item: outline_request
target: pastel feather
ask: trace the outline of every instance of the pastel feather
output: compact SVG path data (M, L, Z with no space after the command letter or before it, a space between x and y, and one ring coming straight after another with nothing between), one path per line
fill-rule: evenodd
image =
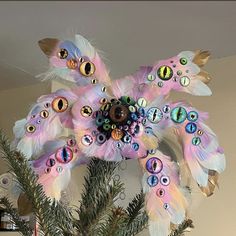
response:
M189 200L188 201L189 195L188 190L181 186L179 176L178 168L177 164L172 161L171 162L171 158L163 154L159 150L154 154L150 155L144 159L140 159L140 163L143 168L144 173L143 180L143 188L146 195L146 211L149 217L149 231L151 236L165 236L169 235L170 231L170 224L181 224L184 220L186 216L186 209L188 208ZM159 173L155 174L151 174L146 167L147 161L156 156L162 162L163 166ZM158 180L158 183L152 187L147 183L147 178L150 176L156 176ZM169 179L169 184L165 185L161 182L161 178L166 175ZM157 194L160 189L164 190L164 195L160 195ZM168 208L164 208L164 204L168 204Z
M133 75L136 80L139 84L143 83L154 84L158 87L157 95L168 95L171 90L174 90L189 93L193 95L203 96L207 96L211 95L211 91L209 87L203 83L209 83L210 79L209 74L201 69L209 59L209 54L205 51L198 51L194 52L190 51L183 51L176 56L169 58L165 60L161 60L156 63L152 66L144 66L140 67L140 70ZM167 66L171 69L172 73L171 79L163 80L158 76L158 69L163 66ZM184 86L181 82L181 77L188 77L189 83ZM187 61L186 65L181 64L179 60L184 57ZM161 86L158 86L158 82L162 84Z
M67 140L75 140L72 136L71 138L65 138L57 140L51 142L45 146L45 154L40 157L36 160L29 162L32 168L38 176L38 182L42 185L46 195L57 200L60 200L62 190L66 189L70 181L71 177L71 169L75 166L88 163L89 159L84 157L79 150L77 144L69 145ZM58 159L58 151L62 148L68 148L64 150L70 150L72 155L72 159L67 162L62 160ZM46 152L46 148L50 145L56 148L54 151ZM47 164L49 160L53 160L53 165L49 165ZM52 147L49 148L52 149Z
M40 153L45 142L52 140L56 137L61 134L64 128L73 128L72 119L71 120L70 110L72 105L77 98L77 96L71 91L59 90L49 95L42 96L38 99L36 104L33 106L26 119L21 120L17 121L13 129L16 138L13 144L16 148L24 153L27 159L30 159L31 157L36 158ZM53 106L53 100L62 97L66 99L68 103L68 106L65 111L61 112L57 112ZM30 134L27 130L27 126L35 126L35 131ZM43 118L41 112L46 111L48 116Z
M97 51L90 43L89 41L80 35L77 34L74 41L67 40L63 41L47 38L39 41L39 45L43 52L49 57L50 67L48 72L44 73L44 79L61 78L59 79L67 80L71 82L75 82L79 86L84 86L90 84L95 79L96 81L109 84L110 83L110 79L108 71ZM81 73L80 67L84 61L93 63L95 65L95 69L91 75L87 76ZM67 50L68 54L66 58L59 58L58 53L62 49ZM77 65L76 68L68 68L67 62L72 59L76 61ZM81 62L81 58L83 59ZM50 51L50 53L47 52Z
M197 130L201 131L201 135L198 135L197 131L193 134L187 133L185 129L186 124L190 121L186 120L180 124L173 124L177 130L176 134L177 134L182 145L185 159L189 167L194 179L196 180L200 187L207 187L209 183L209 172L214 171L220 174L224 171L226 165L223 150L219 145L217 138L213 131L204 123L208 116L207 113L199 112L194 108L183 103L174 103L170 105L172 108L177 107L183 107L187 112L194 111L198 113L198 119L194 122L197 126ZM199 145L193 145L192 141L194 137L198 137L201 141Z

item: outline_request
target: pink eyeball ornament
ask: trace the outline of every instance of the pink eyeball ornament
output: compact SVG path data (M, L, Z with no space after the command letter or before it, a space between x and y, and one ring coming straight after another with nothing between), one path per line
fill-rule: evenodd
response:
M68 138L63 138L56 140L50 142L45 144L45 154L41 156L36 160L29 162L31 167L35 172L38 177L38 182L42 185L45 192L48 197L55 198L56 200L60 200L62 190L66 189L69 184L71 177L71 170L76 166L88 163L90 159L84 157L80 151L73 136Z
M64 80L70 81L75 83L79 86L84 86L89 84L104 83L110 83L110 79L108 71L97 51L85 38L80 35L75 35L75 40L61 40L53 38L46 38L39 41L38 43L42 51L48 56L50 68L49 68L48 72L44 73L44 79L56 78L56 76Z
M89 86L83 90L83 94L80 98L74 105L72 109L75 136L80 150L87 156L93 156L107 160L114 160L118 161L122 159L126 159L143 158L147 156L149 149L157 149L160 132L166 124L166 120L163 119L163 113L161 109L162 105L161 99L155 97L156 88L148 85L137 86L134 80L120 79L113 82L111 86L103 86L102 84L95 86Z

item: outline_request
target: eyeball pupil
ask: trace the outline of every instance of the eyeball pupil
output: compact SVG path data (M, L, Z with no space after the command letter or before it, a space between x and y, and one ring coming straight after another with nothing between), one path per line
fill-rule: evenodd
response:
M153 170L155 171L157 167L157 162L155 160L153 163Z
M180 62L182 65L186 65L187 63L187 59L186 58L182 58L181 57Z
M117 107L116 109L115 107L115 118L118 119L122 118L123 114L122 109L121 107Z
M86 75L89 75L91 71L91 66L89 62L87 63L86 63L85 67L85 71Z
M63 148L62 153L63 160L66 162L68 157L68 154L66 148Z
M58 108L60 111L63 107L63 102L61 98L58 102Z

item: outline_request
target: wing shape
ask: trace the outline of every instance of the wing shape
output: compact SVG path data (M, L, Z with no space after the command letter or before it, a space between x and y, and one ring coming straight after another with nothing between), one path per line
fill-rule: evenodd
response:
M16 148L24 153L27 159L34 158L42 151L43 146L46 141L52 140L60 134L61 134L64 128L73 128L70 112L72 104L78 99L77 95L72 92L61 89L51 94L44 96L40 97L30 111L26 119L23 119L16 122L13 130L15 137L13 144Z
M154 154L149 154L147 158L141 159L139 161L142 167L144 172L143 181L143 188L146 195L146 211L149 217L149 231L151 236L165 236L169 235L170 231L170 224L181 224L185 219L186 214L186 210L188 206L188 197L189 193L185 188L181 186L179 176L177 163L171 161L170 157L163 154L159 151Z
M68 138L63 138L50 142L50 145L46 144L45 150L45 154L36 160L29 162L32 168L39 177L38 181L42 184L46 195L57 200L60 200L62 190L66 189L70 181L71 175L71 169L77 165L87 164L90 158L85 158L81 153L77 146L76 141L74 137L70 137ZM47 147L51 147L47 152Z
M105 65L102 60L97 51L89 42L89 41L80 35L75 35L75 41L64 40L66 41L61 41L57 39L50 38L46 38L39 41L39 45L41 49L49 58L50 68L48 72L44 74L46 79L54 78L59 77L62 79L74 82L78 85L94 84L98 82L109 83L110 81L110 77Z
M188 105L181 102L177 103L170 103L165 105L165 107L168 107L167 111L164 116L168 118L169 122L169 126L174 127L179 140L181 142L183 150L184 158L187 163L193 177L198 184L206 195L211 195L214 189L217 184L218 174L222 173L225 168L225 158L223 150L219 145L217 138L214 132L204 123L208 116L207 113L196 111L198 110Z
M195 52L189 51L184 51L173 57L165 60L161 60L152 66L142 66L138 72L132 76L139 84L144 83L150 83L155 85L159 88L157 95L161 95L166 96L172 90L190 93L190 94L202 96L207 96L211 95L211 91L205 83L209 82L211 78L210 78L209 74L201 69L209 59L210 53L207 51L201 51L199 50Z

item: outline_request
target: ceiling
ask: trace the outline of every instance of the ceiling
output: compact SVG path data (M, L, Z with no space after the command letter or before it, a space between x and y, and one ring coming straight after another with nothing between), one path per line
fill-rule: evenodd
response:
M176 54L182 50L207 49L211 51L213 58L225 57L236 54L236 2L205 2L201 1L197 2L169 2L145 2L138 1L124 2L94 2L90 1L84 2L53 1L29 2L0 2L0 27L1 31L0 44L1 57L0 62L0 90L24 86L40 82L34 76L45 71L47 67L47 59L40 51L37 45L37 40L47 37L55 37L64 38L79 33L91 40L94 45L103 52L112 76L116 78L132 73L141 65L150 64L159 59L167 58Z

